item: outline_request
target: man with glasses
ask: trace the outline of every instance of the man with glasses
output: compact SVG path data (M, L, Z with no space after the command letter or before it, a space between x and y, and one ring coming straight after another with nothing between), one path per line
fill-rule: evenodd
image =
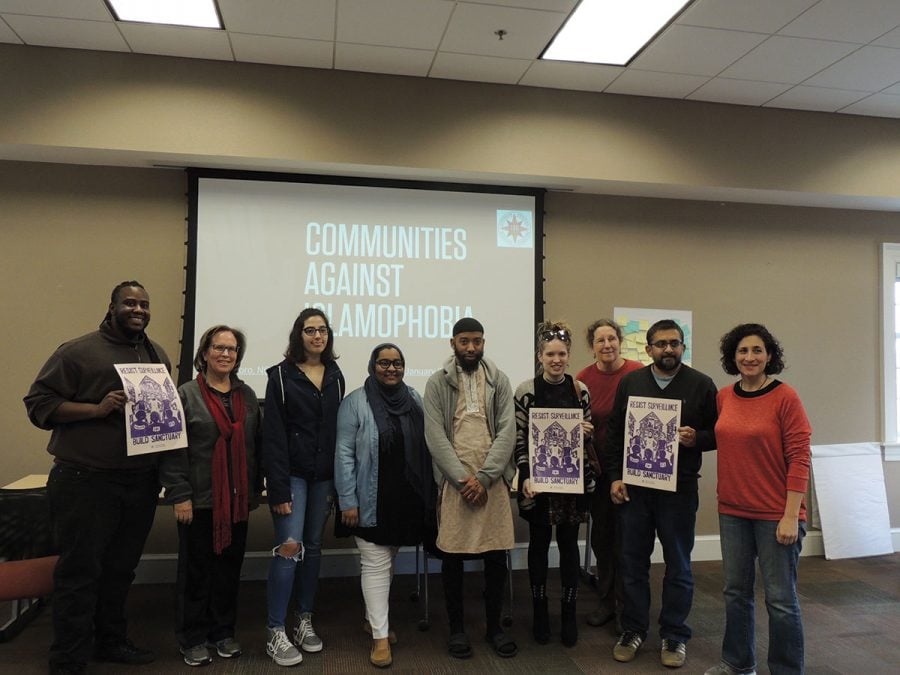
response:
M454 353L427 381L424 400L426 442L433 459L434 475L439 487L437 548L443 553L442 579L450 629L448 653L455 658L469 658L473 651L463 626L463 560L477 556L484 560L486 637L498 656L513 657L518 651L515 642L501 629L500 618L504 585L507 573L506 551L514 546L513 524L508 490L515 474L513 455L516 434L512 389L507 376L483 356L485 330L480 322L472 318L462 318L454 326L450 345Z
M666 563L660 614L661 663L670 668L684 665L691 630L686 621L691 608L694 585L690 562L698 503L698 481L702 452L715 449L714 427L717 417L716 388L711 378L683 364L684 334L675 321L666 319L654 323L647 332L647 352L653 361L651 365L624 375L618 388L608 426L602 466L611 480L610 497L618 505L622 542L622 573L624 585L623 632L612 652L617 661L628 662L634 659L638 649L648 635L650 598L649 569L656 535L660 538ZM630 396L676 399L681 401L681 425L678 429L678 465L677 490L673 492L626 484L622 481L627 407Z
M93 652L95 660L140 665L154 660L154 653L131 643L126 634L125 601L155 514L159 490L156 453L127 456L124 410L126 395L114 365L138 362L171 364L164 350L144 333L150 318L149 295L138 281L126 281L114 287L106 315L98 330L60 345L42 368L24 400L30 421L40 428L52 431L47 451L55 457L47 486L53 537L60 555L54 574L55 588L52 602L54 638L49 652L50 672L82 673Z

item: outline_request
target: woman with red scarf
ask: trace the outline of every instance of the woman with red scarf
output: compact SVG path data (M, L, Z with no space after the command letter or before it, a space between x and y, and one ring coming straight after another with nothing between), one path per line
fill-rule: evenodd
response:
M234 638L240 573L245 551L249 509L257 504L261 490L257 458L260 417L257 396L251 388L235 377L247 344L242 332L219 324L207 330L201 337L194 361L198 374L196 379L181 386L178 391L183 404L189 443L188 448L163 453L160 462L160 481L165 488L166 502L173 504L178 525L179 551L176 591L176 634L186 665L197 666L209 663L214 652L224 659L241 655L241 646Z

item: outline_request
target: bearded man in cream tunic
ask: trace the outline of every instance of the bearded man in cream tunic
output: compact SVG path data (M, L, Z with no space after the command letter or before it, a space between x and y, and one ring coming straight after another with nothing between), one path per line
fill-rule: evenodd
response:
M480 558L484 560L486 639L499 657L512 657L518 652L515 642L501 629L500 622L504 585L507 573L506 552L515 545L509 488L515 473L513 454L515 439L513 392L507 376L484 356L484 327L474 318L462 318L454 326L450 343L454 353L426 384L424 401L426 441L432 456L435 476L439 489L437 546L443 554L442 580L450 628L448 651L452 657L467 658L472 655L472 648L463 626L463 563L465 559Z

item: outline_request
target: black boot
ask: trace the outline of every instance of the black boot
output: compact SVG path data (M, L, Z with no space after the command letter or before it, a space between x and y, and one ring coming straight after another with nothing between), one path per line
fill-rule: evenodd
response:
M551 635L549 624L548 602L545 592L545 586L532 586L533 614L533 635L536 642L540 644L547 644Z
M577 644L578 632L576 616L576 607L577 587L564 587L561 605L561 643L569 648Z

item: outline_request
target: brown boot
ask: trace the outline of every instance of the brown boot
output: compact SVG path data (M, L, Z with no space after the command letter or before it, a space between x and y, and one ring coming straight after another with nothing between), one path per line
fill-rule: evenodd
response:
M392 657L390 643L388 638L378 638L372 640L372 647L370 655L370 660L372 664L378 667L386 667L392 665Z

